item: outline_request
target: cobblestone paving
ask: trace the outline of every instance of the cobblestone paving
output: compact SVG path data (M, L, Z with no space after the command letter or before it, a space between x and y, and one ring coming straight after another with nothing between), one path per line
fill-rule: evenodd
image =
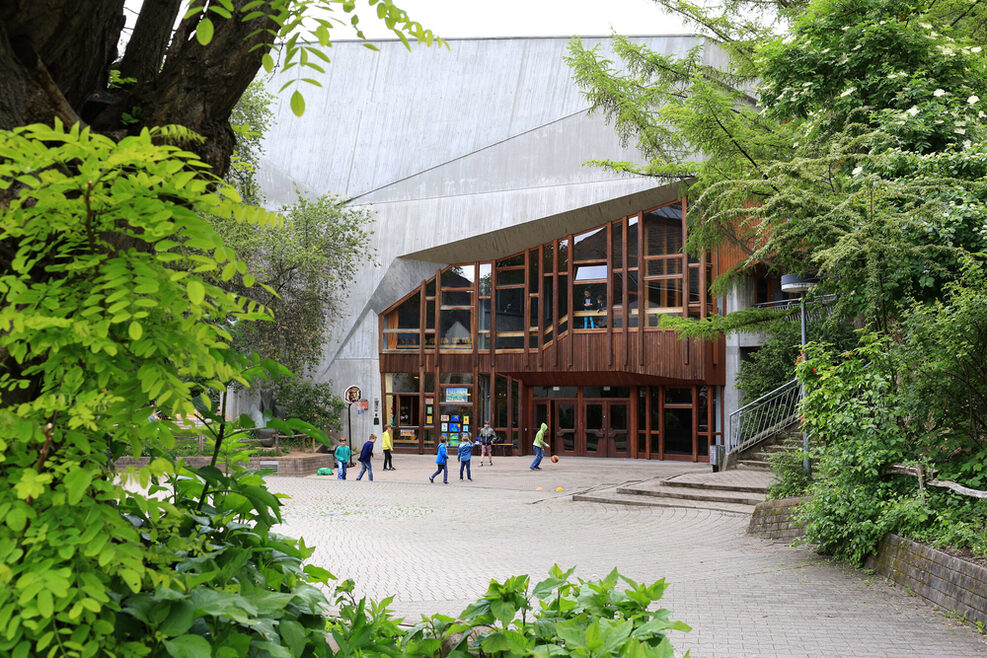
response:
M394 610L411 621L432 611L455 615L485 591L489 581L527 572L536 583L553 564L577 567L576 575L585 578L604 575L615 567L632 579L649 582L664 577L670 584L661 604L694 628L690 633L671 634L678 655L689 649L694 657L906 656L964 657L987 656L987 640L968 625L958 625L920 599L862 572L829 562L810 551L745 535L748 518L706 511L669 508L640 508L572 502L567 497L576 491L655 477L709 472L709 467L628 460L563 459L559 464L545 463L541 472L529 471L526 458L497 458L493 467L473 465L473 482L460 482L454 459L450 464L450 485L430 484L426 479L434 468L431 457L396 455L397 472L375 472L375 483L322 477L268 479L272 490L289 494L282 531L318 547L310 561L357 583L358 592L377 599L394 594Z

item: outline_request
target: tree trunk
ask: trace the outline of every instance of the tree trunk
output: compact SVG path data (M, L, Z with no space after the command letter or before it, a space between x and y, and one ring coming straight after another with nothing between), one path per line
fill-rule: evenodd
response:
M143 127L176 124L188 127L206 138L203 144L190 145L221 177L227 170L235 139L228 122L234 105L256 75L272 37L265 29L276 29L276 24L265 16L243 23L241 8L250 0L233 0L237 12L228 20L210 12L215 29L212 41L204 47L193 37L198 16L183 20L176 34L173 28L182 0L145 0L123 58L117 63L123 77L137 78L136 84L111 87L109 73L117 57L117 46L124 24L124 0L0 0L0 130L37 122L52 123L56 117L68 124L83 121L97 131L118 139L139 132Z

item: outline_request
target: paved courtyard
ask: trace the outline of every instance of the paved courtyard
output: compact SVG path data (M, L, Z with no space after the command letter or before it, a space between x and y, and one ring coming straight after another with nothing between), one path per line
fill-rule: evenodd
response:
M344 482L331 477L269 478L270 489L291 495L280 530L318 547L310 561L357 583L357 593L378 599L394 594L393 609L412 623L425 613L457 614L486 590L488 581L526 572L537 583L553 564L577 568L577 577L601 577L616 567L623 574L640 582L666 578L669 586L661 603L694 630L670 635L678 656L690 649L694 657L909 656L961 657L987 656L987 639L970 626L959 623L898 587L826 559L810 551L745 535L746 516L683 509L638 508L573 502L567 498L577 491L686 472L710 472L705 465L564 457L558 464L544 463L541 473L528 470L528 458L496 458L493 467L473 465L473 482L460 482L455 458L450 463L449 485L427 482L434 467L432 457L396 455L394 472L375 471L375 482L355 481L355 469Z

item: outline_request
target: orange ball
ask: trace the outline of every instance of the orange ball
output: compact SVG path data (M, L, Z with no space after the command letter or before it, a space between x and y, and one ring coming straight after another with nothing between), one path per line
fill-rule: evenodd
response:
M559 461L559 457L557 455L553 455L551 458L551 460L553 463L557 463Z

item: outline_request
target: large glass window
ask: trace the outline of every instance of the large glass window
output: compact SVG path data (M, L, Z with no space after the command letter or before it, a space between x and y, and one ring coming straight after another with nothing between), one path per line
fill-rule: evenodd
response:
M496 292L496 307L497 311L496 324L496 349L522 349L524 345L525 328L524 323L524 300L525 296L523 288L498 288Z
M397 351L418 350L421 337L420 330L421 297L420 293L415 293L387 314L383 340L383 350L388 351Z
M443 308L440 312L440 337L439 344L441 350L472 350L471 310L467 309L449 309Z
M682 255L683 242L682 207L678 202L644 213L645 241L645 257L657 256Z
M472 350L474 328L472 324L473 300L473 284L476 273L476 265L452 266L441 274L441 301L439 323L439 348L444 351L465 351Z

